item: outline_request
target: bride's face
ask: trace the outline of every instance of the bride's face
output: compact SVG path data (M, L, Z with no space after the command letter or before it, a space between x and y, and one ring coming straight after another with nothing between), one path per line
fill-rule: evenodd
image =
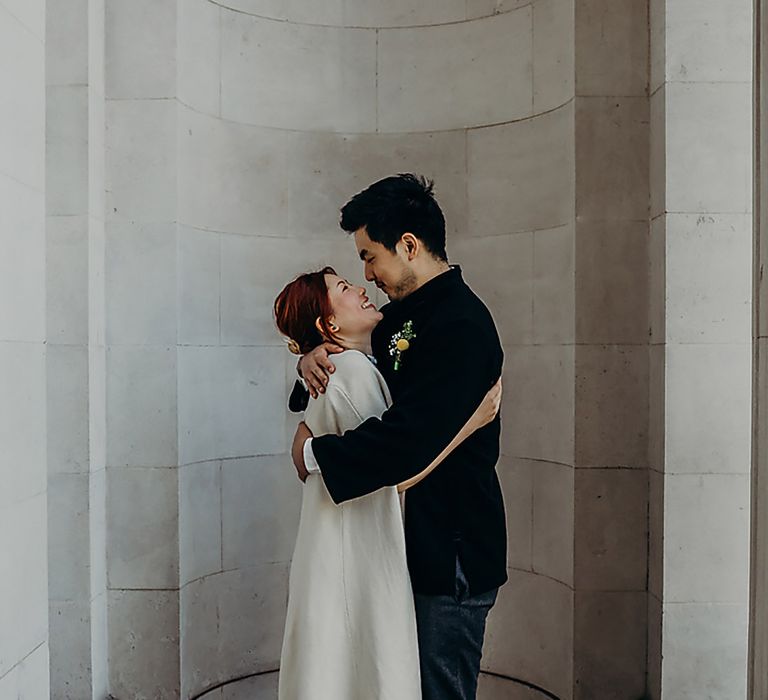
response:
M326 274L325 278L333 313L331 320L339 329L337 333L340 337L353 338L370 334L372 330L383 317L372 302L367 297L365 288L351 285L348 281L336 275Z

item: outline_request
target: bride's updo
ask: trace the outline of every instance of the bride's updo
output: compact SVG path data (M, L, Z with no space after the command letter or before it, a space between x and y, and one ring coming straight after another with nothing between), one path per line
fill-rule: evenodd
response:
M288 340L291 351L297 354L305 354L324 342L333 337L328 320L333 312L325 277L327 275L336 275L335 270L328 266L319 271L302 274L283 289L276 299L274 305L275 322L279 330ZM323 332L318 329L316 323L318 319Z

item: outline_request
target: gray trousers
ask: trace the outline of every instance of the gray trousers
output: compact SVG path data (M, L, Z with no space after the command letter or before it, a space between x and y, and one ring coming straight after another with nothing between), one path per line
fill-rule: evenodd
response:
M421 672L422 700L475 700L487 615L495 602L498 589L469 598L467 581L457 558L455 594L436 596L414 594Z

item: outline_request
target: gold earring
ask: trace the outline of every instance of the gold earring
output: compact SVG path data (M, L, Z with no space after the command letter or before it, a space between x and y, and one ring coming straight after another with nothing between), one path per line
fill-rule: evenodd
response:
M339 327L334 324L330 324L330 330L333 332L337 332L339 331Z

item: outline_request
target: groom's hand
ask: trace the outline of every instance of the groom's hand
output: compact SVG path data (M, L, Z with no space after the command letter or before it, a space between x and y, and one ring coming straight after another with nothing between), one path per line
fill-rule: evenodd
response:
M312 350L299 360L298 371L305 381L309 392L312 398L317 398L318 394L324 393L330 375L335 371L335 367L328 355L343 352L344 348L336 344L326 342Z
M291 452L293 460L299 479L303 482L305 482L309 474L306 468L304 457L304 445L306 440L313 437L312 433L303 421L298 424L294 438Z

